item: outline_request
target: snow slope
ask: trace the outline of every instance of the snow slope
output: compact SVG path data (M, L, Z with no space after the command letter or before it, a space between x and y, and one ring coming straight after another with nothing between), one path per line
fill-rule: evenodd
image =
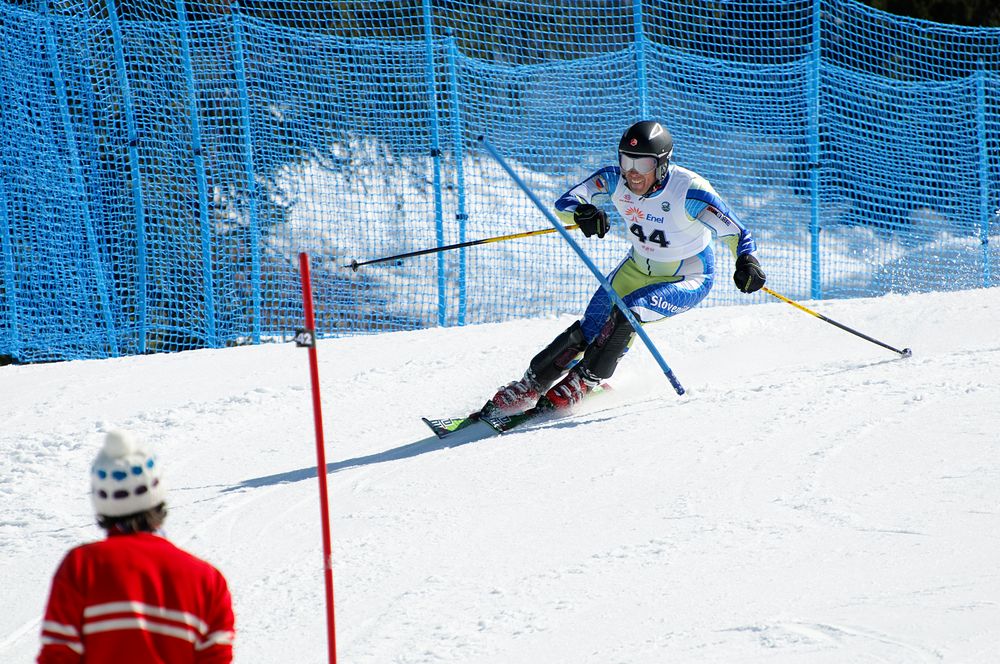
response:
M905 360L781 303L696 310L646 329L689 392L679 398L638 341L612 380L615 390L584 405L571 416L498 437L450 447L430 436L418 417L461 414L481 404L497 385L519 375L532 354L573 320L569 317L324 341L320 346L331 501L339 661L352 663L717 662L989 662L1000 658L1000 445L1000 340L1000 289L806 303L834 319L915 354ZM287 343L265 346L0 369L0 579L0 662L33 662L50 576L68 547L99 537L87 496L87 471L105 429L132 428L158 446L171 489L167 536L221 568L232 585L238 624L236 662L326 662L320 527L306 352Z

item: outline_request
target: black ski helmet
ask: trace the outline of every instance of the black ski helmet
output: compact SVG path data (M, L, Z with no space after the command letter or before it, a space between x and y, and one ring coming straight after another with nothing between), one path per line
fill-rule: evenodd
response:
M654 156L657 160L657 166L655 172L656 181L654 187L666 180L669 164L673 149L673 142L671 134L656 121L641 121L630 126L623 135L619 143L618 152L633 156Z

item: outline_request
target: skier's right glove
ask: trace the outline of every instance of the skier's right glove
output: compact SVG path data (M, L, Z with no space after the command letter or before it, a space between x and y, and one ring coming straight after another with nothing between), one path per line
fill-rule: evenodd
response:
M746 293L751 293L756 291L763 287L766 281L766 277L762 270L758 261L752 254L747 253L737 257L735 265L734 282L741 292Z
M574 221L579 227L585 236L589 238L595 234L602 239L608 231L610 227L608 216L606 212L589 203L583 203L578 205L574 212Z

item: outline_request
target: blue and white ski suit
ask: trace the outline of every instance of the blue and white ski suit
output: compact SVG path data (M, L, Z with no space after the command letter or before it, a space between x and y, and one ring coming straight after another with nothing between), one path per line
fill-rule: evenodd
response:
M690 170L670 164L665 182L644 197L631 192L618 166L603 168L569 190L556 201L557 215L568 223L573 223L573 212L579 204L590 203L598 206L610 199L627 226L629 238L633 246L629 254L608 276L611 285L639 321L644 324L687 311L706 297L713 285L715 261L711 241L713 235L727 242L734 256L753 252L757 248L750 233L705 178ZM587 342L592 342L607 320L614 306L604 289L599 287L589 303L581 323Z

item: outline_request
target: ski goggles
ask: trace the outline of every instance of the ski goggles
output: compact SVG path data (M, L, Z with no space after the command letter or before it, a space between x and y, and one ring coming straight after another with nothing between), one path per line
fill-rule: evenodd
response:
M649 156L640 156L634 157L620 152L619 157L620 168L623 173L633 170L644 175L653 171L657 166L658 161L655 157Z

